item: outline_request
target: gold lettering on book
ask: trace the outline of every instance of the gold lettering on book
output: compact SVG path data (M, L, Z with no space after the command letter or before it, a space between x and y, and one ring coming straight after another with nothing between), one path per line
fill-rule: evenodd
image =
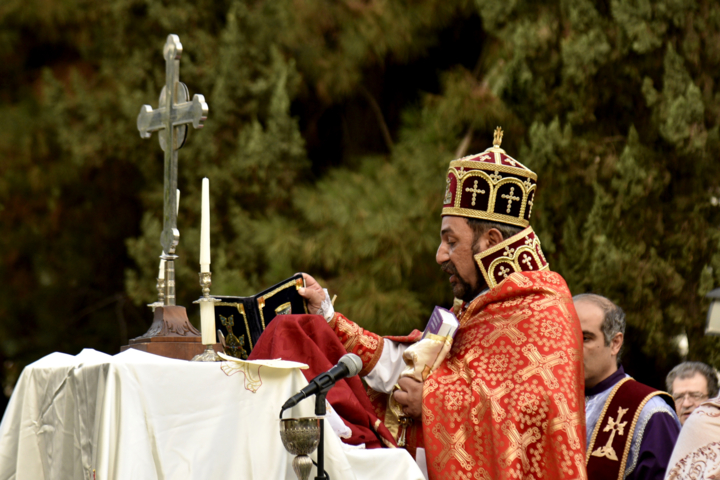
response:
M606 444L592 452L592 456L609 458L610 460L617 461L618 459L615 450L611 447L616 434L623 436L624 434L624 428L627 424L627 420L621 423L622 416L629 410L618 406L618 412L617 419L613 419L612 417L608 417L608 424L604 427L603 432L611 432L610 436Z

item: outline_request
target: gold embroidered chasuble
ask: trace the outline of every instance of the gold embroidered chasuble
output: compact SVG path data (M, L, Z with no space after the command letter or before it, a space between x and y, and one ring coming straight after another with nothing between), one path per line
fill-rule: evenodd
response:
M585 479L584 375L582 361L582 334L567 286L559 274L548 271L536 272L516 272L468 305L459 317L461 325L447 361L426 379L423 394L423 432L430 476L435 479Z
M514 273L463 308L459 316L461 325L447 360L426 379L423 391L422 434L430 478L434 480L455 479L585 479L585 446L584 377L582 358L582 334L569 290L559 274L547 270ZM365 364L362 372L367 374L378 360L382 349L378 337L337 314L331 325L349 351L359 353Z

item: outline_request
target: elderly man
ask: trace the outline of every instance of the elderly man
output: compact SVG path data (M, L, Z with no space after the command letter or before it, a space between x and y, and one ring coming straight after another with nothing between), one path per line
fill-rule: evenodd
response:
M301 348L310 352L304 341L329 342L316 351L326 352L336 347L326 337L332 331L344 349L360 356L371 399L390 392L397 381L401 390L393 393L407 415L416 418L416 447L424 446L430 479L585 479L581 347L580 328L568 288L561 276L550 271L537 238L529 224L536 188L536 175L500 148L502 133L498 128L492 147L484 152L452 161L447 175L439 246L436 259L448 276L458 303L456 310L460 325L450 352L443 362L421 383L408 378L397 379L403 366L402 343L418 337L382 339L334 311L326 292L309 275L300 294L308 299L308 311L322 315L290 317L271 323L255 347L266 357ZM384 435L382 401L370 415L378 414L377 435ZM335 408L344 419L347 414Z
M718 381L717 374L711 366L701 362L683 362L672 369L666 378L666 384L668 391L674 400L676 412L682 426L690 415L703 401L717 396L718 392Z
M592 294L582 294L573 298L582 329L584 349L587 443L587 470L589 479L663 479L680 428L670 396L638 382L627 376L619 362L625 332L625 316L623 310L605 297Z

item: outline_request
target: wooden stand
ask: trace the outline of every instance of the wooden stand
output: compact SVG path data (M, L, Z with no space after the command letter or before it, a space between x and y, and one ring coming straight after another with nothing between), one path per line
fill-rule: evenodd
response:
M128 345L121 347L121 352L131 348L166 357L185 360L190 360L196 355L203 353L206 347L202 344L201 333L189 322L185 307L179 306L164 306L155 308L153 323L144 335L130 340ZM222 346L218 343L213 346L215 352L222 352Z

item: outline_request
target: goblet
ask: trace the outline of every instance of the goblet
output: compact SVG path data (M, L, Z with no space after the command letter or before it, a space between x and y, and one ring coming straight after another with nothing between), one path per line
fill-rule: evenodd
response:
M299 480L308 480L312 465L312 460L308 455L316 449L319 443L320 437L320 425L321 419L316 417L281 419L280 434L282 442L287 451L296 456L293 461L293 469Z

